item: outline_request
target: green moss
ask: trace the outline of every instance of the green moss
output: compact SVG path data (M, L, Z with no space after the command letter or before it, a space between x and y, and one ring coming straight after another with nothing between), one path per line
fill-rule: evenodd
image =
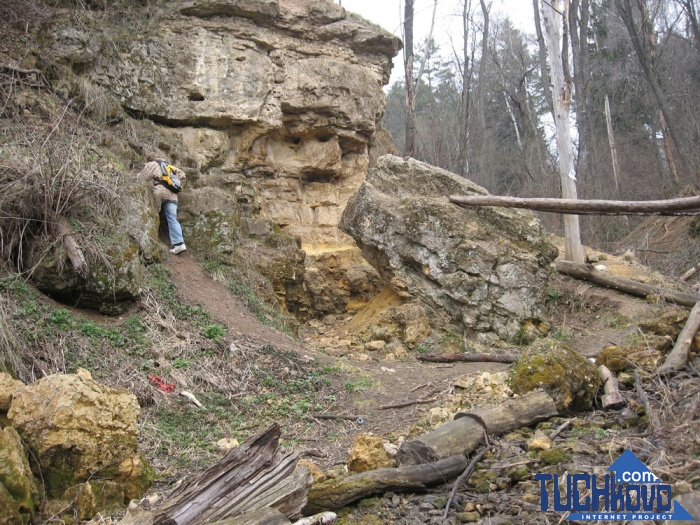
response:
M568 459L568 455L560 448L555 447L548 450L541 451L539 456L545 464L550 465L555 465L563 462Z

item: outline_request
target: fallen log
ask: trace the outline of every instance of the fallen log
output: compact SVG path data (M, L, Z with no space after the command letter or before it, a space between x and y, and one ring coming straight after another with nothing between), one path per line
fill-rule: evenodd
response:
M507 354L464 353L459 353L457 354L436 354L420 355L416 358L420 361L440 363L461 362L487 362L506 363L508 364L516 362L519 358L518 356Z
M700 296L698 295L668 290L659 287L620 277L596 270L589 264L574 263L570 261L561 260L556 262L557 271L563 274L579 279L588 281L605 287L610 288L632 295L643 297L651 295L657 295L667 302L687 306L692 306L700 301Z
M558 414L554 401L545 391L534 391L523 396L510 398L499 405L477 409L469 413L458 413L453 421L447 423L430 432L402 444L397 454L398 465L411 465L434 462L458 454L467 454L475 449L484 439L484 429L488 435L500 435L524 426L529 426Z
M468 465L466 459L462 454L458 454L430 464L403 466L398 468L381 468L343 478L335 479L316 484L309 490L307 507L303 510L303 514L312 514L325 510L333 510L341 508L357 500L374 495L390 491L395 492L424 492L429 484L442 483L462 473Z
M454 196L450 196L450 201L461 206L490 206L529 209L539 211L578 215L679 215L700 214L700 196L673 199L649 201L580 200L576 199L542 198L523 198L491 195L483 196Z
M166 503L154 510L130 509L118 525L207 525L230 518L238 517L270 506L291 519L300 516L301 510L306 504L306 496L314 478L307 468L296 468L297 455L294 451L282 449L279 444L281 433L279 425L275 424L229 452L220 462L174 492Z
M679 370L686 366L688 358L688 353L694 338L700 327L700 300L694 306L690 313L685 325L683 329L677 338L675 345L663 364L657 371L661 374L668 374Z
M619 390L617 378L612 373L606 366L600 365L598 368L599 375L603 383L604 393L601 403L603 409L618 409L627 404Z

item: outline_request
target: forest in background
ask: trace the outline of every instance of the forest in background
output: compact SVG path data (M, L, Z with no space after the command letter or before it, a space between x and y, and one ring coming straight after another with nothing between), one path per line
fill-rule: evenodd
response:
M696 191L700 181L698 175L700 119L700 37L696 0L566 0L561 53L564 71L571 90L571 123L578 197L584 199L646 200L668 198ZM463 0L460 4L464 38L449 48L436 46L435 40L426 38L412 46L405 34L406 56L413 48L409 90L415 101L415 144L412 156L464 176L488 189L492 194L531 197L561 197L553 123L550 69L538 0L533 0L536 34L523 34L510 20L491 15L492 0ZM610 250L644 219L619 216L581 217L581 233L584 243ZM384 124L400 152L406 153L407 102L406 83L404 79L389 86ZM560 231L561 216L543 213L542 220L549 230Z

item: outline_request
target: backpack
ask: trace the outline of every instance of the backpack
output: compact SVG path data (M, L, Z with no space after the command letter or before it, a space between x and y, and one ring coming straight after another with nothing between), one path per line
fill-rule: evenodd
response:
M181 183L178 176L177 176L175 167L169 164L164 161L159 162L162 174L159 182L164 186L170 191L174 193L178 193L181 191L182 187Z

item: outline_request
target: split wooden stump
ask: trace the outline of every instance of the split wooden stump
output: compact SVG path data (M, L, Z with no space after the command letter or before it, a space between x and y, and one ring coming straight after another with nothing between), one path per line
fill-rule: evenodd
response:
M604 390L604 394L602 398L602 409L617 409L626 405L625 400L619 390L617 378L614 375L606 366L600 365L598 368L599 375L603 384Z
M229 452L222 461L207 470L192 481L176 490L166 503L154 510L130 509L118 525L209 525L226 520L227 525L254 524L258 525L284 523L279 520L279 513L286 517L295 518L301 515L301 509L305 506L308 490L314 480L308 468L296 468L298 458L294 451L281 448L279 444L281 429L277 423ZM279 512L263 510L269 507Z

